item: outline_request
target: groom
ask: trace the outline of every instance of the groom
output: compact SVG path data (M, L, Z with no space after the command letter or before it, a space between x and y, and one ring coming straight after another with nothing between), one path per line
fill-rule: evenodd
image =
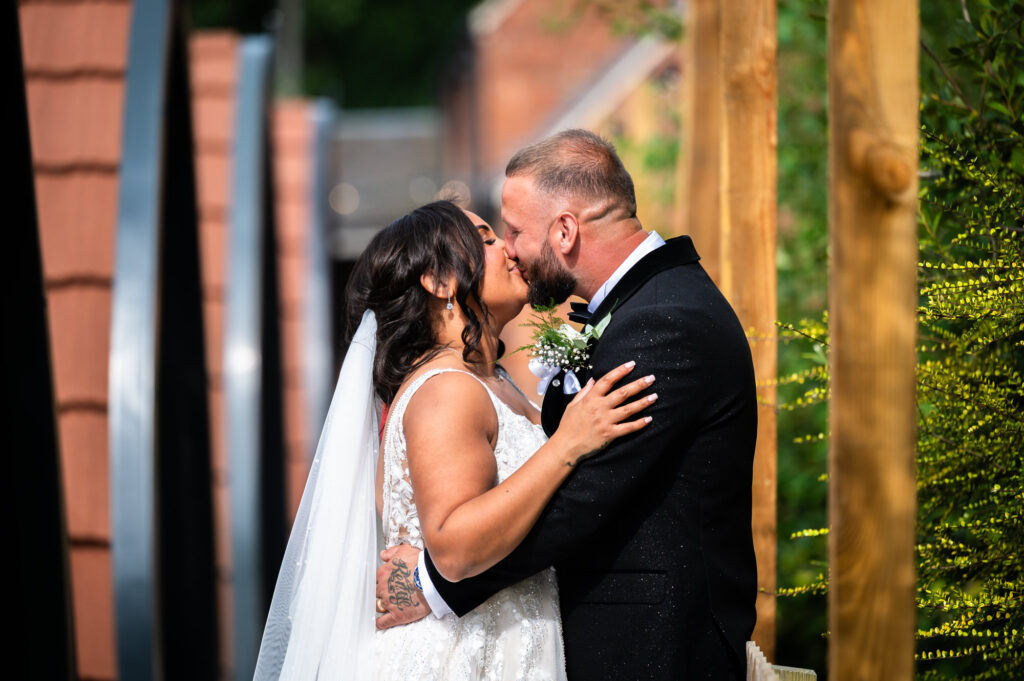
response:
M518 152L507 166L501 202L507 252L528 279L532 304L562 301L574 293L590 301L572 317L597 322L610 314L610 323L591 350L590 369L578 377L582 384L629 360L637 361L632 376L655 375L658 400L644 412L654 417L649 427L611 443L604 451L582 463L551 500L532 531L510 556L479 576L451 584L434 569L429 554L404 545L391 549L378 573L378 592L400 606L377 620L381 628L451 611L462 616L502 589L553 564L558 575L568 677L574 681L601 679L744 679L745 645L755 623L756 570L751 531L751 481L756 428L754 373L747 341L735 314L705 272L689 237L666 240L643 230L637 217L633 182L612 145L586 130L567 130ZM546 433L553 433L571 396L556 379L543 398L542 421ZM416 562L423 593L408 590Z

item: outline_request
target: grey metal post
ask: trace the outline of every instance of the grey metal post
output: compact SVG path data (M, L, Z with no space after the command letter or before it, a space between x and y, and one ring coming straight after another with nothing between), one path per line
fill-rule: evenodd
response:
M273 42L266 36L252 36L242 40L236 114L230 228L224 364L231 517L234 600L235 666L237 679L252 679L268 605L264 594L263 553L261 454L263 447L260 424L262 396L262 320L264 240L265 194L269 188L265 186L268 87Z
M200 681L215 679L217 643L209 447L191 122L186 52L180 14L171 0L141 0L134 4L126 85L119 206L113 291L109 386L112 540L119 676L124 681L187 678Z
M155 470L156 440L155 389L158 306L157 300L163 147L163 119L171 10L170 0L150 0L133 3L125 93L125 108L112 317L109 377L109 414L113 561L119 678L123 681L161 678L161 655L158 625L157 527Z

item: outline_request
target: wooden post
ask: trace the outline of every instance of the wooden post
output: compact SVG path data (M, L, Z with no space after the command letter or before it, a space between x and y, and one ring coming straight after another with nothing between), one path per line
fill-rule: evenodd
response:
M829 672L835 681L899 681L913 677L915 480L914 475L915 429L916 224L915 216L918 133L918 6L916 0L831 0L829 9L830 221L831 272L829 290L831 348L830 471L829 516L830 523Z
M757 444L754 461L752 495L753 502L752 525L758 569L757 624L752 637L770 660L774 657L777 524L776 519L776 412L777 343L774 324L777 306L776 271L776 12L774 0L723 0L720 4L721 129L720 134L720 286L737 313L750 339L759 398Z
M682 63L683 69L683 145L678 160L673 225L675 235L687 234L691 236L701 258L701 264L715 282L719 284L719 179L720 127L719 8L718 0L691 0L688 5Z

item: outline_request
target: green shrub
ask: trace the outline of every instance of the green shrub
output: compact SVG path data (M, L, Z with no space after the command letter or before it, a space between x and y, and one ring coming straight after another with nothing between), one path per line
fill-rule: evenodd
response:
M920 241L920 345L918 371L919 434L918 441L918 666L920 678L1005 679L1024 677L1024 386L1024 60L1024 3L1012 0L978 3L954 23L956 40L941 57L930 51L921 57L935 63L934 86L925 91L922 103L922 177L919 207Z

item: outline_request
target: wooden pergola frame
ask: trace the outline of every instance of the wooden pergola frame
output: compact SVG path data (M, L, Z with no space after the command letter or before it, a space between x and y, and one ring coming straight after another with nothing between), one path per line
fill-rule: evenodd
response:
M915 476L916 179L918 138L918 0L831 0L829 6L829 157L830 309L829 524L829 674L834 680L909 680L913 673ZM758 383L759 423L753 487L753 531L758 563L758 622L753 638L771 660L774 656L776 567L776 333L776 4L771 0L689 0L686 11L684 130L674 231L692 235L706 266L748 330Z

